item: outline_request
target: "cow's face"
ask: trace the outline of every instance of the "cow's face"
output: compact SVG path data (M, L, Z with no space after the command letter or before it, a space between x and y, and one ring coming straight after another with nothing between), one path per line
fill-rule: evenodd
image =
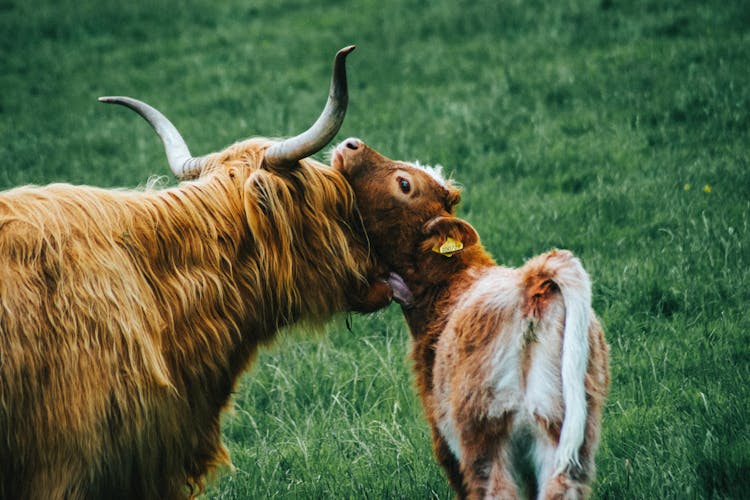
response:
M243 168L243 200L247 224L253 237L258 258L269 270L267 274L275 277L277 284L273 287L282 292L293 290L297 297L279 297L281 303L296 303L300 301L308 305L307 310L318 311L321 318L340 310L369 312L390 304L392 291L387 282L388 274L386 266L380 264L371 248L357 208L353 188L340 172L309 158L301 160L286 171L273 171L251 163ZM244 151L237 163L252 157L249 150Z
M377 252L391 268L400 273L405 273L416 266L415 261L433 257L446 259L453 252L445 251L441 256L439 250L447 243L449 248L453 241L460 241L463 246L473 245L478 238L471 225L453 216L455 206L460 200L460 192L450 181L443 178L439 169L388 159L357 139L347 139L337 146L332 153L332 166L344 174L354 190L365 227Z
M388 304L392 292L385 280L389 275L373 256L355 204L352 187L340 173L309 158L328 144L338 131L343 121L348 101L345 58L355 47L349 45L336 54L327 104L316 122L304 132L279 142L258 138L239 142L219 152L194 158L178 130L161 112L144 102L124 96L100 98L104 102L120 104L135 110L155 129L163 141L170 167L179 179L201 178L202 184L216 183L228 196L218 198L211 192L213 201L231 204L240 190L252 247L245 272L251 277L248 281L265 281L267 290L275 292L273 308L286 320L298 317L326 319L332 313L343 310L370 311ZM240 207L224 205L229 213Z

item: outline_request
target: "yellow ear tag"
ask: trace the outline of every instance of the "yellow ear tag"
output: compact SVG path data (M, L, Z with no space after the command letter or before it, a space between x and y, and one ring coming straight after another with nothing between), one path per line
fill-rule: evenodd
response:
M463 243L450 237L447 237L445 242L441 245L432 248L433 251L447 257L451 257L457 252L463 249Z

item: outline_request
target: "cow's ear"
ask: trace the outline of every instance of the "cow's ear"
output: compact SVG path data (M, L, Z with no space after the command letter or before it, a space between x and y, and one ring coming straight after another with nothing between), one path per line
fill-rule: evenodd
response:
M434 217L423 226L423 234L427 237L421 246L424 251L432 251L447 257L451 257L456 253L475 244L479 241L479 237L475 229L467 222L461 219L454 217L441 217Z

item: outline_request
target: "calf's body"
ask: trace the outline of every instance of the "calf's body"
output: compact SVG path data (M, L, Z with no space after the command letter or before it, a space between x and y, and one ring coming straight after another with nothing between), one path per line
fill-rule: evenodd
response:
M517 269L497 265L479 243L478 236L469 224L451 215L460 193L435 170L389 160L357 140L347 140L334 151L333 163L353 185L365 225L376 250L385 263L402 276L411 293L396 293L409 299L403 310L413 338L412 356L420 395L432 430L435 454L460 498L515 498L519 496L547 498L586 498L594 473L594 456L599 439L601 415L609 381L608 350L601 327L591 308L591 288L589 278L578 260L570 252L557 250L538 256Z
M607 383L607 353L600 326L584 301L588 281L578 261L568 252L553 251L533 259L519 269L496 266L468 267L457 274L438 295L429 315L431 320L418 327L409 321L415 340L413 354L421 394L433 431L436 452L457 490L468 497L515 498L519 486L529 495L538 491L543 499L564 495L575 498L586 496L588 484L593 477L595 448L598 442L602 405ZM565 388L584 393L583 404L576 408L565 404L563 374L565 368L572 371L566 382L580 387ZM567 348L588 352L583 365L563 366L565 342L570 338L577 344ZM587 316L566 330L566 322L574 306ZM564 438L564 429L571 435L577 426L582 429L579 439ZM405 310L406 319L421 315L418 307ZM529 470L533 471L533 482L527 483L522 475ZM567 304L564 293L570 296Z

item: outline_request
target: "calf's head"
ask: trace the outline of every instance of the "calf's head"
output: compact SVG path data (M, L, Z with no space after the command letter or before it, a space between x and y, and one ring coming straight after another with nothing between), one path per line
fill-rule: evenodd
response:
M478 244L479 237L470 224L454 216L454 210L460 199L460 191L451 181L442 176L441 168L424 167L418 164L391 160L371 148L358 139L350 138L339 144L332 152L332 166L343 174L353 187L364 224L376 253L390 269L402 275L410 287L427 280L432 282L445 279L462 267L477 252L483 252Z

